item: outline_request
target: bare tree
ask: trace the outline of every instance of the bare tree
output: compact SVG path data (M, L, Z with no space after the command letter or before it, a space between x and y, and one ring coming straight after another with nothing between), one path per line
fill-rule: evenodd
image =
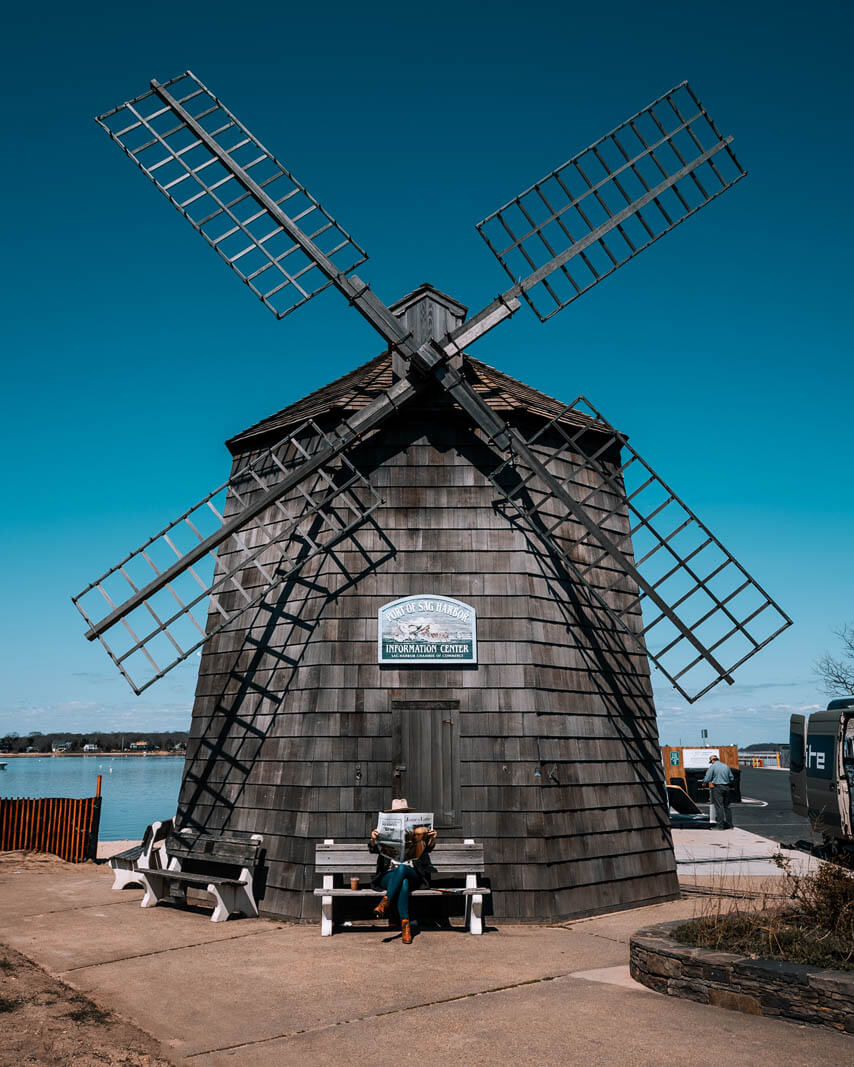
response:
M840 629L833 631L842 643L842 651L839 657L826 653L816 664L816 670L823 683L827 693L836 696L846 696L854 694L854 625L845 624Z

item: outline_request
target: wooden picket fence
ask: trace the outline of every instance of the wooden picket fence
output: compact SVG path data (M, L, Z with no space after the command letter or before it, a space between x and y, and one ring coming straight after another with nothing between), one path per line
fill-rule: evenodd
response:
M0 851L25 850L51 853L70 863L96 859L101 806L101 776L97 775L96 796L79 799L73 798L0 798Z

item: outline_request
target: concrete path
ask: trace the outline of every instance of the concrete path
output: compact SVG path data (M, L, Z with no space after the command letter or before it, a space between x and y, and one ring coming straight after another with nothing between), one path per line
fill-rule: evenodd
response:
M803 874L818 868L818 861L802 852L782 849L778 843L745 830L736 828L724 831L708 829L673 829L674 848L680 877L691 875L706 877L718 875L729 877L762 876L777 877L782 872L772 858L777 853L786 858L793 873Z
M409 948L387 929L362 924L322 940L318 929L263 919L209 923L209 910L139 909L140 890L112 891L110 869L50 860L37 869L25 869L8 856L0 861L0 939L97 1001L158 1038L175 1062L196 1065L315 1065L420 1063L440 1056L466 1065L583 1064L682 1065L724 1058L745 1067L783 1061L789 1066L850 1062L854 1045L850 1037L659 996L635 984L628 975L628 938L640 926L694 914L698 902L692 899L550 927L501 925L477 939L460 930L423 932Z

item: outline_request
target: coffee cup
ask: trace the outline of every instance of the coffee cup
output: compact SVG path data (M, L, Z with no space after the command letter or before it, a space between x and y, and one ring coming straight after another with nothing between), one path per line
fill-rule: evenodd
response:
M350 882L350 890L355 891L359 889L359 883L360 881L358 877L351 877Z

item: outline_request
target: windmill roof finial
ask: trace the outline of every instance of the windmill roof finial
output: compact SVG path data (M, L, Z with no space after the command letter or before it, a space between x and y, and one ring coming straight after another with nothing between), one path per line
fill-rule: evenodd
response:
M389 309L405 326L412 336L413 343L418 347L431 340L439 341L464 321L468 308L428 283L422 283L419 287L407 294L391 305ZM395 354L393 370L395 379L404 376L407 369L403 360Z

